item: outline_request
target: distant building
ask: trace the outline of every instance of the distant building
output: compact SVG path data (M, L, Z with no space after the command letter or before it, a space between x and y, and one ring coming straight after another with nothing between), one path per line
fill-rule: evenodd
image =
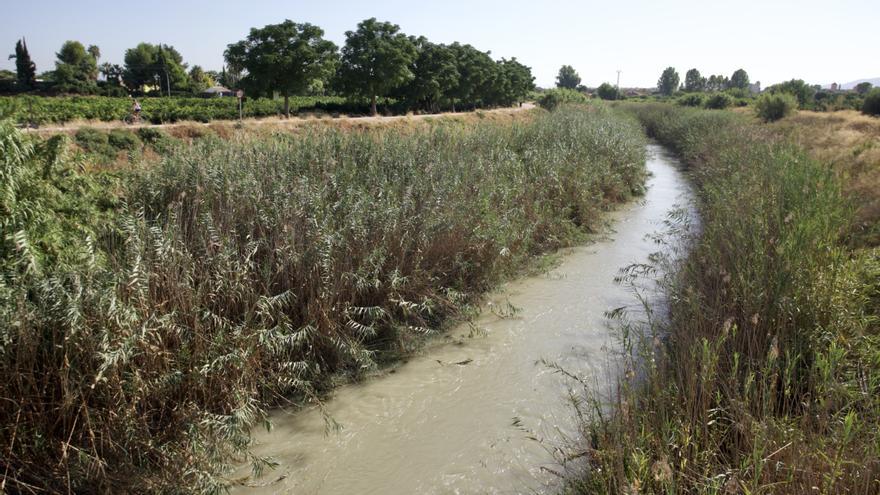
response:
M840 88L839 84L835 82L831 84L830 89L832 91L838 91Z
M200 94L204 97L232 97L236 96L236 92L225 87L221 86L214 86L207 89Z
M757 94L761 93L761 85L760 81L757 81L753 84L749 84L749 85L748 89L751 94Z

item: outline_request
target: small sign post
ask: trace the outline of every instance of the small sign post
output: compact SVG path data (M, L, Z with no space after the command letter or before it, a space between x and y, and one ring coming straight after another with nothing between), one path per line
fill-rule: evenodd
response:
M240 123L243 119L243 115L242 104L244 94L243 90L239 89L238 89L236 93L237 99L238 97L239 107L239 117Z

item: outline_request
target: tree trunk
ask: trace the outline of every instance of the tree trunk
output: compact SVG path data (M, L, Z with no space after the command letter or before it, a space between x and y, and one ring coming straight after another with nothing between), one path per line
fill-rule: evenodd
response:
M285 92L284 97L284 111L286 118L290 119L289 102L289 97L288 93Z
M377 98L374 94L371 98L371 115L376 117L377 113Z

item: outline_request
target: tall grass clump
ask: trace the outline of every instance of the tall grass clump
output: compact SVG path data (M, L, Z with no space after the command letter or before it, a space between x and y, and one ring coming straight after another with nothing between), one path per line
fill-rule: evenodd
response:
M249 459L258 473L268 462L249 454L250 429L262 423L266 408L286 398L318 402L331 374L358 375L415 346L423 335L437 331L444 319L529 262L530 257L572 243L598 224L603 211L641 191L644 176L644 142L636 122L600 108L561 108L552 113L540 112L528 121L467 124L443 122L407 130L344 131L327 129L267 137L209 138L171 149L160 163L110 175L87 174L65 151L64 142L36 146L8 124L2 127L0 275L0 469L3 489L19 492L153 493L222 491L228 461Z
M617 398L607 405L592 401L581 404L589 472L569 485L571 493L878 493L880 484L880 252L868 249L851 249L847 242L852 210L831 170L791 144L772 138L770 133L734 114L693 110L665 105L635 105L627 107L638 116L652 136L679 154L697 186L701 221L687 258L665 268L661 294L668 305L668 315L642 324L624 324L624 349L625 370Z

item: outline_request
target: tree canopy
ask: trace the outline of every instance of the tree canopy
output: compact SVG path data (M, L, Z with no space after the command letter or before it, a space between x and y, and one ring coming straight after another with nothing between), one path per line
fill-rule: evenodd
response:
M33 89L36 85L36 67L29 54L24 37L16 42L15 53L8 58L15 58L16 62L16 77L17 83L21 88L26 90Z
M663 72L658 80L657 87L661 94L667 95L671 95L678 89L680 80L679 75L673 67L667 67Z
M122 78L128 88L135 91L141 91L148 87L154 86L165 92L187 90L189 81L182 55L173 46L165 45L154 45L147 43L140 43L136 47L126 50L124 58L125 70Z
M339 78L342 87L349 93L369 98L371 102L371 114L377 114L376 104L378 96L385 96L393 90L411 81L415 77L410 69L418 55L416 47L412 40L400 32L399 26L388 22L378 22L375 17L359 22L356 31L346 31L346 43L342 50L342 61Z
M83 44L77 41L66 41L56 55L57 59L54 79L57 85L62 91L83 92L95 87L98 74L97 58L100 54L99 49L93 45L88 51Z
M694 68L688 70L685 77L685 90L691 92L699 92L704 90L707 82L706 78L702 77L698 69Z
M572 66L568 65L563 65L559 71L556 80L556 86L561 88L576 89L581 82L581 78Z
M619 93L618 89L614 86L607 82L603 82L597 89L597 94L601 99L606 100L617 100L619 97Z
M236 71L246 73L241 82L250 93L270 95L275 91L284 96L284 112L289 117L289 95L304 94L314 81L328 79L333 73L338 63L337 48L335 44L323 38L325 32L320 28L308 23L298 24L288 19L281 23L252 29L246 39L229 45L224 55L229 67Z
M735 71L732 75L729 82L729 87L733 88L748 89L750 84L749 77L746 71L740 68Z

